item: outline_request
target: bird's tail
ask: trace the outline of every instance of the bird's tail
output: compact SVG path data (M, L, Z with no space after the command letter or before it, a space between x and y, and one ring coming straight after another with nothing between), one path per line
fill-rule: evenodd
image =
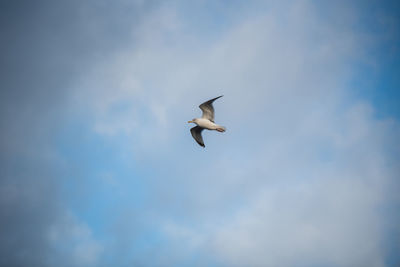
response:
M222 126L219 126L215 129L219 132L225 132L226 130L226 128Z

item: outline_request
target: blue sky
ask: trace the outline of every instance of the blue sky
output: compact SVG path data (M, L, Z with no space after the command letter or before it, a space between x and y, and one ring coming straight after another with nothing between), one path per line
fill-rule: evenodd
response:
M67 2L41 1L2 2L0 6L1 50L0 73L1 77L0 202L0 266L398 266L400 240L399 215L399 100L399 5L394 1L339 1L330 3L317 1L122 1L71 1ZM187 121L200 115L199 103L222 94L225 96L215 102L216 122L228 128L224 134L204 132L205 150L197 145L190 135Z

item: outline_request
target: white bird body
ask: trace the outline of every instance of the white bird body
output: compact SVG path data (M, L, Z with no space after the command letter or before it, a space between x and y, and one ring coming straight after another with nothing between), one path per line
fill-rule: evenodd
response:
M222 126L218 125L211 121L207 119L201 118L197 118L193 120L194 123L199 126L206 129L211 130L217 130L219 128L223 128Z
M198 125L190 129L191 133L193 137L200 146L205 147L203 139L201 133L204 129L213 130L215 130L219 132L225 132L225 127L219 125L214 122L214 108L212 104L214 101L223 96L219 96L219 97L214 98L207 101L201 104L199 107L203 112L202 118L196 118L190 121L187 122L192 123L196 123L194 124Z

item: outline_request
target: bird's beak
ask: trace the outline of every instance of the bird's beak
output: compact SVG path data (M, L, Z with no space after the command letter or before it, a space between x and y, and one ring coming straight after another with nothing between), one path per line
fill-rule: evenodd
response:
M188 123L193 123L193 121L188 121Z

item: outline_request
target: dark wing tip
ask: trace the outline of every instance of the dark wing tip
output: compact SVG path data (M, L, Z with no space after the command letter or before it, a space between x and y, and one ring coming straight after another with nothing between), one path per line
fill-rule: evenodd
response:
M190 131L192 135L192 136L194 139L200 146L205 147L203 139L201 135L201 133L203 130L204 129L198 126L196 126L192 128L191 127Z
M217 97L216 97L204 102L198 106L201 108L203 107L201 106L207 105L211 105L212 107L212 103L216 100L224 96L225 95L221 95Z

